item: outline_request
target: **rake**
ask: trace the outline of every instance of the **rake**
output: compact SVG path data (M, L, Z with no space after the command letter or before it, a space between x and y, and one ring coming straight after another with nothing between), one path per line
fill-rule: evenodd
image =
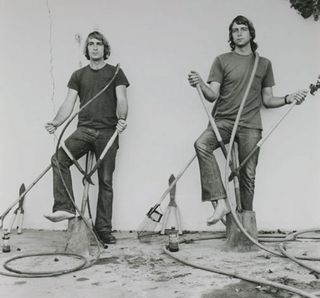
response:
M170 192L182 176L192 163L196 157L195 153L183 169L181 171L171 183L167 189L164 192L159 200L155 205L150 208L137 230L138 239L140 239L157 234L156 230L155 232L157 226L161 220L163 215L160 206L162 202L165 198Z

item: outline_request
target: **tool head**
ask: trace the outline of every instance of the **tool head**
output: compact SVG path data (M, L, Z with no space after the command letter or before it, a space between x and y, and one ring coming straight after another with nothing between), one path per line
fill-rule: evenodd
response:
M3 227L4 220L5 218L12 209L12 208L13 207L9 208L2 214L1 213L0 220L0 229L4 228Z
M23 207L23 206L25 195L22 194L26 191L24 190L26 190L25 185L26 184L22 183L19 190L19 198L20 198L19 202L19 206L18 208L22 209Z
M319 74L317 82L314 84L310 84L309 88L310 90L310 94L314 95L315 92L319 89L320 89L320 76Z
M158 221L159 223L163 215L159 210L158 212L157 208L161 205L157 204L148 211L147 216L149 218L153 221L158 223Z
M147 216L146 216L142 222L139 226L137 230L137 235L139 240L144 239L143 241L147 241L148 242L150 237L159 233L155 231L158 224L158 222L154 220Z
M176 189L176 185L174 185L170 191L170 197L171 199L175 199ZM169 179L169 186L175 181L175 177L172 173Z

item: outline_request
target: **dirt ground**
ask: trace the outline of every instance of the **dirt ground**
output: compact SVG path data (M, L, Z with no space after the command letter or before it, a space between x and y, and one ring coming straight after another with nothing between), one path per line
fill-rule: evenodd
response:
M213 298L237 298L300 297L294 294L268 286L251 283L219 274L209 272L184 265L164 253L162 248L168 243L168 236L157 235L143 242L139 241L135 232L116 232L117 244L110 245L108 249L103 250L97 263L89 268L54 277L38 278L29 278L0 276L0 289L1 297L15 298L38 297L70 297L74 298L101 297L167 298L190 297ZM308 292L320 292L320 275L307 270L287 259L274 256L269 253L259 249L253 252L225 252L225 239L214 239L202 241L190 241L191 240L215 235L207 232L197 233L185 233L182 237L189 240L185 243L179 245L179 250L175 255L198 265L227 270L256 278L264 279L295 287ZM2 266L5 261L15 256L27 254L54 252L63 252L67 242L67 233L63 231L25 230L22 235L12 234L10 239L11 253L0 253L1 272L8 272ZM28 271L50 270L70 268L80 261L67 257L58 255L52 256L19 259L9 263L12 268L22 268ZM288 251L292 254L320 258L320 241L305 239L288 243ZM277 249L278 243L266 243L269 248ZM313 261L312 264L320 268L320 263ZM92 251L96 251L96 247L92 246Z

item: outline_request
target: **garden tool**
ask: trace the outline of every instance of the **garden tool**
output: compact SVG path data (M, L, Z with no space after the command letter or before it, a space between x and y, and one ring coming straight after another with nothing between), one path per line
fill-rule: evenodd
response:
M119 134L119 132L117 129L113 134L111 138L110 138L103 151L90 172L88 174L84 174L83 182L83 184L86 179L90 184L91 178L91 177L94 173L99 167L104 158L108 151L111 147Z
M7 215L11 210L13 208L20 202L21 198L25 196L34 186L51 168L52 167L51 164L50 165L46 167L36 179L28 186L24 192L20 194L18 199L13 202L0 216L0 221L1 221L0 225L0 229L2 229L4 220Z
M179 234L182 235L181 220L180 211L175 199L176 193L176 185L174 185L170 191L170 201L164 213L162 225L162 228L160 234L164 235L165 233L166 226L172 212L174 212L175 216L175 220L177 228ZM169 179L169 186L172 184L175 179L174 175L172 174Z
M205 111L218 142L221 149L223 153L225 158L227 157L227 151L225 145L222 140L222 138L219 131L214 119L205 104L205 99L203 93L199 84L196 87ZM237 210L240 211L242 210L241 203L240 193L240 189L238 177L235 177L234 182L234 187L237 206ZM236 157L235 148L233 151L233 159L229 161L229 166L231 170L235 170L236 166Z
M290 106L289 108L284 114L271 128L266 134L255 146L243 161L241 161L240 165L234 170L233 170L229 176L229 181L233 181L231 180L236 176L238 176L241 169L247 162L251 157L264 143L269 137L272 133L280 124L286 117L289 113L295 106L297 102L298 101L293 101ZM310 90L310 95L314 95L316 91L320 88L320 74L316 83L317 84L310 84L309 88Z
M66 146L65 142L61 142L61 146L63 150L64 150L67 155L72 161L77 168L84 177L86 176L86 173L82 168L79 163L73 156L69 150ZM92 185L94 185L94 184L89 176L88 178L86 178L88 182Z
M143 237L148 236L155 234L155 230L163 215L158 209L160 206L162 202L170 191L171 191L178 181L189 167L192 163L196 157L195 153L182 170L172 182L169 187L165 190L158 202L152 207L149 210L146 215L144 219L139 226L137 230L138 236L139 239Z
M11 233L11 231L16 220L17 218L17 233L20 234L22 233L22 228L24 216L24 208L23 206L25 195L22 194L25 192L25 186L23 183L20 187L19 192L19 197L21 197L19 200L18 206L15 210L13 214L12 219L10 225L8 229L8 233Z

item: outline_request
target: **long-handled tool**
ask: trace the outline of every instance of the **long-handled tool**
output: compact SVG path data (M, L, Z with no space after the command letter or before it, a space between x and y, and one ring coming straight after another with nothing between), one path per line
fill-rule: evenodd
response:
M229 177L229 181L231 181L234 177L239 175L239 173L242 168L252 156L264 143L274 131L292 110L295 106L296 106L297 102L296 100L291 103L289 108L283 115L270 129L266 134L255 146L246 157L235 170L232 171ZM309 88L311 93L309 94L314 95L316 91L320 88L320 74L316 83L317 84L310 84Z
M95 185L94 184L91 178L93 174L99 167L104 157L110 148L113 144L116 138L119 134L119 130L116 130L106 145L103 151L95 164L89 173L86 173L82 168L79 163L74 157L67 147L65 143L66 142L61 142L61 146L67 155L72 161L77 168L83 176L83 185L85 185L85 181L88 181L91 185Z
M218 142L221 149L225 158L227 157L227 151L224 143L221 136L218 128L211 114L205 104L205 99L203 93L199 84L196 87L198 93L210 123ZM235 195L236 199L237 206L237 210L240 211L242 210L241 204L240 191L239 181L237 177L235 177L234 182ZM235 160L236 154L234 150L233 151L233 159L231 159L229 165L231 169L231 170L235 170L236 166L235 167L236 162Z
M90 172L89 173L84 175L83 182L86 180L90 183L91 179L91 177L94 173L99 167L104 158L108 151L111 147L115 141L118 135L119 135L119 131L117 130L116 130L111 137L107 143L103 151Z
M11 233L11 231L16 220L17 218L17 233L20 234L22 233L22 228L24 216L24 209L23 205L25 196L24 197L23 195L19 201L18 206L15 210L13 214L11 222L8 229L8 233ZM25 191L25 186L23 183L20 187L19 192L19 198Z
M66 145L65 142L61 142L61 147L65 152L67 155L83 176L86 176L86 173L82 168L79 163L74 157L69 150ZM94 185L94 184L90 178L89 176L87 179L87 180L90 184Z
M68 226L68 240L65 249L66 252L75 252L81 255L90 255L90 243L91 241L89 232L85 222L82 217L77 217L70 220ZM88 222L90 222L91 228L94 232L98 240L100 240L94 228L94 225L92 220L91 213L89 206L89 192L90 184L88 180L85 180L84 184L84 188L82 197L81 208L81 214L84 215L88 206L89 218ZM86 162L86 172L91 171L93 163L94 153L90 150L87 155ZM108 246L104 244L104 248L108 248Z
M84 185L84 189L83 194L81 208L81 213L84 214L89 202L89 186L90 182L87 180L86 180ZM93 161L94 155L92 151L90 151L87 156L86 165L86 169L87 171L91 171L93 165ZM91 215L90 218L91 220Z
M28 186L24 192L20 194L18 199L13 202L0 216L0 221L1 221L0 225L0 229L2 229L4 220L7 215L11 210L13 208L17 205L20 201L33 187L51 168L52 167L51 164L50 164L32 183Z
M225 157L227 156L227 150L221 136L218 128L210 112L205 104L205 99L203 93L199 84L196 87L198 93L201 100L201 102L207 115L208 119L216 137L219 145ZM233 162L230 162L230 168L234 170L234 166Z
M144 219L139 226L137 230L138 237L139 239L143 237L152 235L155 233L155 229L160 221L163 215L158 209L163 201L167 195L174 187L179 180L195 159L196 155L194 154L183 169L179 173L169 186L164 192L159 200L154 206L150 208L146 215Z
M21 202L21 199L25 197L28 192L39 182L52 167L51 163L50 165L47 166L33 182L21 193L19 195L18 199L15 200L0 216L0 229L4 228L3 227L4 221L5 218L12 209L20 202Z
M50 169L51 169L52 165L51 164L47 166L33 182L21 193L19 195L18 199L13 202L0 216L0 229L4 228L3 227L4 221L5 218L12 209L13 208L20 202L21 202L21 199L25 197L28 192L41 180ZM69 150L68 149L66 152L68 155L67 151L69 152Z
M86 173L81 166L78 161L79 160L76 160L64 142L60 141L61 147L69 158L73 163L82 175L85 176L86 174ZM58 139L55 133L53 135L56 142L58 142ZM94 185L91 179L88 179L88 182L93 185Z

